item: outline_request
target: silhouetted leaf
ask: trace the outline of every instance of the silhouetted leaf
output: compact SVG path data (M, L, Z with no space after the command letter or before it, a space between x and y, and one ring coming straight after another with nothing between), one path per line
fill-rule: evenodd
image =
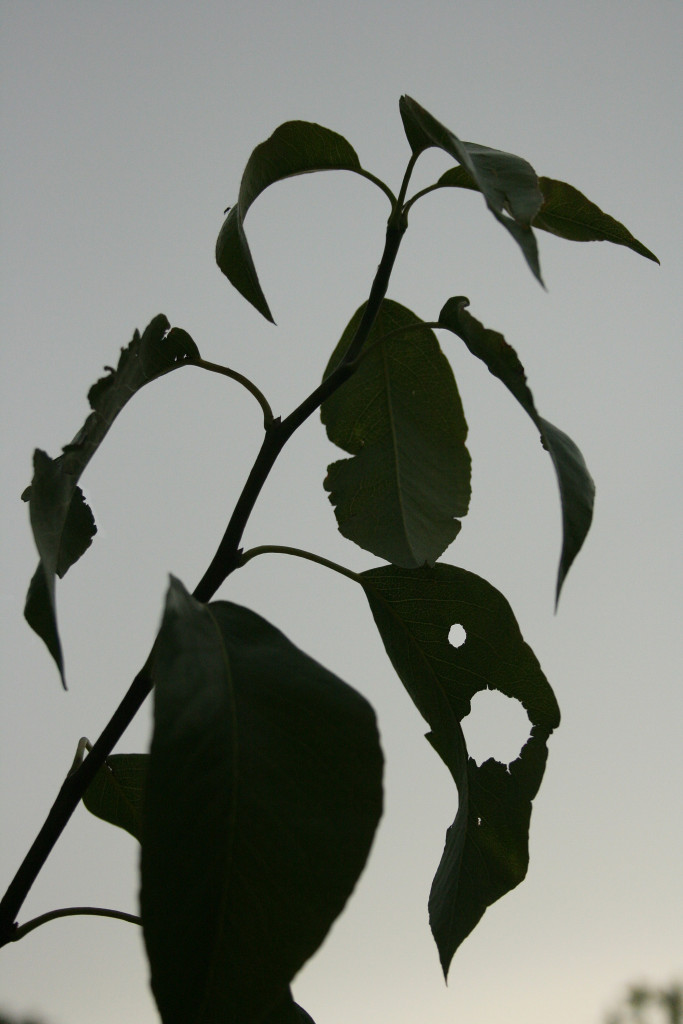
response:
M463 142L410 97L403 96L400 101L400 111L407 137L414 154L418 154L430 147L441 148L456 160L467 171L474 186L482 193L491 212L508 231L519 245L532 272L542 284L537 246L531 225L543 201L535 171L527 161L520 157L473 143Z
M533 225L566 239L581 241L606 240L610 242L628 247L637 253L658 263L658 258L631 234L625 226L607 214L574 187L566 183L542 176L539 181L543 197L543 205L534 220Z
M502 334L486 328L466 310L470 300L462 296L449 299L439 315L439 322L461 338L471 352L486 364L490 372L501 380L522 406L540 431L542 443L551 456L558 480L562 508L563 540L556 589L557 601L564 581L572 563L582 546L592 521L595 487L580 451L569 437L552 424L538 415L523 367L514 349L507 343Z
M538 182L543 198L543 204L533 219L533 226L569 240L582 241L607 241L628 247L637 253L658 263L658 258L631 234L625 226L604 212L577 189L566 183L546 177L539 177ZM438 185L465 188L478 191L477 185L467 170L461 166L447 170L438 180Z
M321 415L331 441L354 456L329 465L326 482L341 534L380 557L406 568L433 563L457 535L461 524L453 517L466 515L470 494L470 458L465 443L467 427L453 374L433 332L412 312L392 300L383 301L354 374L321 406ZM351 341L366 306L361 306L349 323L328 364L325 377L333 370Z
M156 649L154 726L143 823L141 909L153 989L164 1024L213 1024L217 1021L259 1021L284 1007L291 979L320 944L348 898L365 863L382 808L382 760L374 714L365 699L290 643L277 629L249 610L223 601L204 606L192 599L177 581L172 581Z
M274 321L259 282L243 226L244 219L251 204L271 184L292 176L323 170L345 170L364 173L355 150L341 135L317 124L303 121L291 121L283 124L265 141L255 148L248 161L242 177L237 204L231 208L218 236L216 247L216 259L219 267L239 292L269 321Z
M62 577L87 549L96 531L93 515L78 485L79 478L105 436L115 418L130 398L145 384L200 357L199 352L189 335L180 328L172 328L164 315L157 315L141 335L136 331L130 344L122 350L116 370L112 369L92 386L88 394L91 410L80 432L55 460L38 449L34 455L34 476L31 484L21 497L29 502L31 525L41 561L30 585L25 608L25 616L30 625L44 641L56 662L65 686L63 659L57 627L55 597L55 575Z
M457 947L477 924L488 906L522 881L528 866L528 833L532 802L542 779L547 754L546 740L559 723L559 710L552 691L530 647L524 642L507 600L481 577L441 562L431 569L404 570L388 565L359 575L385 648L399 677L431 730L427 738L450 770L458 790L458 810L453 825L448 829L444 851L432 887L429 903L430 922L445 975ZM533 729L518 758L507 767L491 759L479 766L468 756L460 722L468 714L473 694L489 687L523 703ZM449 630L456 623L465 628L465 642L457 648L449 644Z
M112 754L98 771L83 797L84 806L94 815L129 832L133 837L140 841L142 837L142 815L144 788L148 765L148 754Z
M313 1018L300 1006L294 1002L289 988L281 1003L274 1008L264 1017L260 1019L259 1024L315 1024Z

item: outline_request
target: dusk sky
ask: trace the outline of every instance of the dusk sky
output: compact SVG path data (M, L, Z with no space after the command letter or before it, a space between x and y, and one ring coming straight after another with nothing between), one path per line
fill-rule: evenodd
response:
M440 337L457 379L470 430L474 496L461 532L442 560L484 576L506 596L557 697L563 715L531 821L531 864L526 882L492 907L456 954L445 987L427 918L427 895L458 800L450 777L424 738L425 725L393 673L359 587L313 563L275 555L253 559L217 595L251 607L370 700L378 716L386 764L386 807L366 871L324 945L293 983L295 999L321 1024L599 1024L632 981L664 985L683 977L683 811L681 371L681 68L683 8L679 0L478 0L318 3L7 0L1 5L2 201L2 479L0 795L0 890L5 889L44 819L83 735L95 741L146 655L159 623L169 572L193 589L211 558L261 441L261 412L249 393L226 379L187 367L145 388L124 410L81 481L99 527L92 548L58 585L58 608L69 690L65 694L50 656L23 620L24 598L37 558L21 493L30 481L34 447L56 456L87 416L87 391L128 341L159 312L190 333L204 356L253 378L278 414L288 414L317 384L345 325L366 296L381 252L389 204L371 183L342 171L296 178L274 185L255 202L244 226L277 327L268 323L231 287L214 263L214 243L251 151L285 120L311 120L345 135L366 167L397 191L410 153L397 109L400 95L411 95L462 139L523 155L539 174L571 182L658 255L661 266L609 243L574 243L538 232L545 291L535 281L516 247L473 191L441 190L415 205L388 295L432 321L449 296L468 295L473 315L506 336L524 364L539 412L576 440L597 484L595 522L554 612L554 584L560 548L560 511L553 468L526 414L453 335ZM0 1012L53 1024L152 1024L157 1020L139 928L112 919L72 918L49 923L0 953ZM379 561L339 535L323 481L328 463L340 457L314 416L289 443L258 501L243 543L299 546L360 571ZM20 922L60 906L95 905L138 913L136 841L79 808L26 901ZM513 760L529 732L522 709L482 698L464 724L474 757ZM434 181L452 162L434 150L420 160L411 192ZM133 752L148 748L150 701L116 749Z

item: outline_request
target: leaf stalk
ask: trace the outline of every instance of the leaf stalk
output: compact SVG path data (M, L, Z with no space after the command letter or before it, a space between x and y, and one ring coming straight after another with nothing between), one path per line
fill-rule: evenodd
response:
M37 917L16 928L11 941L18 941L37 928L53 920L70 916L96 916L112 918L139 925L143 924L140 917L124 912L106 908L88 907L72 907L53 910Z

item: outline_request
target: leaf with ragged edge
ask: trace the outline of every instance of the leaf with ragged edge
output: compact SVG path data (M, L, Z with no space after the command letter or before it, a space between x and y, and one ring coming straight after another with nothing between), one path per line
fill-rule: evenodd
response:
M658 258L629 232L624 225L603 211L577 189L567 183L541 176L538 180L544 203L533 219L533 226L568 240L581 241L606 241L627 247L639 254L658 263ZM438 184L445 187L458 187L478 190L469 172L463 167L457 167L449 170L438 179Z
M363 697L291 644L278 630L250 610L225 602L199 605L175 579L169 589L153 667L155 687L154 724L143 819L141 910L154 994L165 1024L259 1021L282 1008L292 977L318 947L352 892L366 860L382 808L382 757L373 710Z
M142 832L142 816L144 789L147 772L148 754L111 754L100 768L83 796L83 802L88 811L97 817L128 832L137 840L141 842Z
M24 614L29 624L46 644L58 667L65 686L63 658L57 626L55 598L55 576L62 577L88 548L96 531L93 515L78 485L78 480L117 416L129 399L145 384L179 367L199 359L197 347L186 331L171 327L165 315L157 315L141 335L136 331L129 345L122 349L117 367L93 385L88 394L91 411L77 435L56 460L39 450L34 453L34 473L31 485L23 492L22 499L28 500L32 530L41 560L29 587Z
M486 328L466 310L470 300L462 296L449 299L439 314L439 322L462 339L472 354L483 361L491 373L502 381L528 414L539 430L542 443L551 456L559 485L562 512L563 540L556 589L556 602L569 569L582 546L592 521L595 487L580 450L565 433L538 415L531 392L527 385L525 371L515 351L500 333Z
M321 416L330 440L354 457L330 464L324 486L329 492L341 534L374 554L401 566L411 567L433 563L456 536L461 526L457 518L466 515L470 496L470 457L465 444L467 427L453 373L434 335L413 312L391 299L383 301L354 374L321 405ZM331 357L324 376L333 371L353 337L366 306L361 306L351 319Z
M243 227L244 219L251 204L269 185L289 177L324 170L346 170L365 175L356 152L343 136L318 124L304 121L291 121L280 125L269 138L254 149L248 161L242 177L237 204L231 208L218 236L216 247L216 260L219 267L237 290L269 321L274 321L260 284Z
M407 138L415 155L431 147L441 148L456 160L468 173L475 187L483 194L488 208L518 243L531 270L542 285L537 245L531 225L543 202L537 176L532 166L523 158L473 143L463 142L414 100L404 95L400 101L400 111Z
M432 886L429 903L430 922L445 976L455 950L476 925L488 906L522 881L528 866L528 833L532 802L542 779L547 754L546 740L559 723L559 710L553 693L530 647L524 642L509 604L496 589L479 577L460 568L440 563L433 567L408 571L388 565L359 574L358 579L364 590L388 656L416 706L430 727L429 741L450 770L458 790L458 811L452 826L448 829L444 851ZM468 756L460 722L468 714L473 694L489 687L523 703L533 729L518 758L507 767L491 759L479 766ZM457 623L465 629L465 641L457 648L449 643L449 630Z

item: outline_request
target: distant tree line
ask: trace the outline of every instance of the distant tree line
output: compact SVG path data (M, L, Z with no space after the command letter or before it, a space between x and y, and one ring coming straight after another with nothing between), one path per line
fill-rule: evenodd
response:
M606 1017L605 1024L683 1024L683 985L677 983L661 988L644 984L631 985L619 1008Z

